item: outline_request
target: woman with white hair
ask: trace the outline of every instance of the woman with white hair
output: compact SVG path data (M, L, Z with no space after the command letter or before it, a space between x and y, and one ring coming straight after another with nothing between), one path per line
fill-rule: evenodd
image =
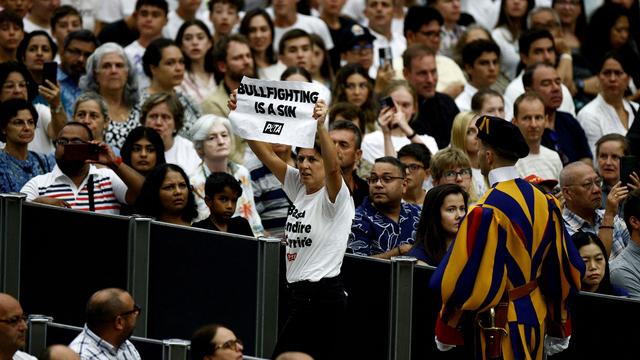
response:
M205 194L204 188L207 177L213 172L225 172L234 176L239 182L242 188L242 195L238 199L234 216L241 216L248 220L255 236L263 235L264 229L255 205L253 191L251 186L250 175L247 168L230 160L229 156L233 147L233 135L230 123L228 119L209 114L199 118L192 129L194 147L203 161L190 176L190 181L196 195L196 202L198 206L198 216L197 221L207 218L209 214L209 209L204 202Z
M105 142L113 147L120 148L129 132L139 125L139 110L136 106L138 102L138 87L134 71L122 47L115 43L105 43L96 49L94 53L88 58L86 66L86 74L81 77L79 85L83 92L92 91L101 95L106 100L111 120L105 132Z

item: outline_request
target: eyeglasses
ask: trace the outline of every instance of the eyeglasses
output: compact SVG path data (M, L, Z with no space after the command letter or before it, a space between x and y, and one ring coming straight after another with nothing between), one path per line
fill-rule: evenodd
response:
M55 140L54 141L54 145L60 146L64 146L70 143L73 144L87 143L85 142L87 141L77 138L68 139L66 138L59 138Z
M404 177L399 176L401 177L386 175L384 175L380 177L373 175L375 176L370 176L367 180L369 185L374 185L378 183L378 181L381 181L383 185L384 184L388 184L392 182L393 180L398 179L404 179Z
M407 164L405 165L407 169L411 172L415 172L419 170L424 168L424 166L419 164L411 163L412 164Z
M138 315L140 314L142 310L140 306L138 304L134 304L134 308L133 309L119 314L118 316L125 316L133 314L137 314Z
M434 38L439 37L441 37L441 32L439 31L418 31L418 33L426 37Z
M600 176L590 179L580 184L569 184L565 186L580 186L586 191L591 191L595 185L599 188L603 187L602 186L603 180Z
M22 315L17 316L7 319L0 319L0 323L6 323L7 325L15 327L16 326L22 322L28 323L28 316L24 314Z
M458 175L463 179L467 179L471 178L472 173L471 168L465 168L458 171L452 170L446 171L444 172L443 177L447 180L451 181L456 179Z
M220 349L229 349L235 351L240 351L240 347L244 346L243 345L242 341L239 339L235 339L227 341L226 342L220 345L216 345L214 348L214 352Z

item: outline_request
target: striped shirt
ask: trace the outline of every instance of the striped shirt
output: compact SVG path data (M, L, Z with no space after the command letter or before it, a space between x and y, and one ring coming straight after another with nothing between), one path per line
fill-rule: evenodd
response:
M78 188L68 176L63 173L57 165L47 174L36 176L24 185L20 192L27 194L27 201L32 201L39 197L47 197L59 199L68 202L72 209L85 211L89 211L89 193L87 185L89 175L93 175L93 187L95 210L96 213L110 214L119 214L121 203L126 203L125 198L127 187L117 175L112 170L105 168L97 168L91 165L87 176Z
M563 211L563 216L566 227L570 235L572 235L579 231L586 232L598 235L600 227L602 223L604 215L604 210L600 209L595 209L595 224L591 224L573 212L566 206ZM616 215L614 218L611 251L609 259L611 261L626 248L627 244L631 242L630 234L623 219Z
M69 345L70 348L78 353L82 360L140 360L141 358L138 352L132 343L128 339L118 348L116 348L105 340L101 339L98 335L94 333L85 325L83 330Z

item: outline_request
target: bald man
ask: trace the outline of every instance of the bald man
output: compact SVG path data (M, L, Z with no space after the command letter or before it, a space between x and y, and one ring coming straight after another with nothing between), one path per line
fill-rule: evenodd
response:
M19 350L25 347L25 339L27 328L27 318L22 309L20 304L15 298L8 294L0 293L0 360L36 360L38 359Z
M71 343L69 347L78 353L82 359L101 360L141 360L140 356L133 344L128 340L135 328L137 318L141 310L129 293L121 289L113 288L106 288L98 291L91 296L87 304L86 313L86 323L83 330Z
M563 211L563 216L568 232L572 235L576 232L581 231L596 234L600 237L609 255L610 260L614 259L627 245L630 240L630 235L624 222L618 215L619 204L623 202L629 190L619 182L612 187L607 197L605 210L600 209L602 192L602 179L596 172L593 167L582 162L578 161L569 164L564 167L560 174L560 184L566 205Z
M309 355L305 353L301 352L284 352L279 355L276 359L277 360L313 360L313 358Z
M80 356L75 352L68 347L64 345L53 345L48 347L45 351L45 353L41 356L40 360L80 360Z

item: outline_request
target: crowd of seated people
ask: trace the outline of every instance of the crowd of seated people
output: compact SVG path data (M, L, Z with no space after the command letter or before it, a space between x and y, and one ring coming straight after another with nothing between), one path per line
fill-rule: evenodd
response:
M337 160L326 172L341 174L324 185L335 198L343 181L350 194L354 217L340 248L359 255L385 258L409 254L435 266L446 252L462 216L494 186L484 174L476 122L484 116L496 116L519 127L530 153L515 164L519 176L554 185L543 190L559 200L566 225L587 264L611 286L588 283L582 289L635 296L619 263L635 260L631 251L638 225L633 206L625 203L640 186L640 178L622 165L634 160L637 173L640 167L627 137L640 134L638 119L640 92L640 13L638 0L537 0L465 1L427 0L408 7L391 0L364 0L304 2L282 0L265 7L253 1L223 0L199 1L167 0L107 1L87 0L26 7L20 2L0 1L0 192L23 192L29 201L84 211L126 215L143 214L168 223L252 236L287 237L287 220L296 204L284 179L287 171L327 159L326 148L318 146L312 155L284 143L260 147L261 155L237 131L228 118L235 107L235 92L243 78L314 83L326 91L317 114L333 144ZM242 344L225 342L220 349L242 351ZM299 179L310 189L318 189L308 182L303 168ZM225 328L206 330L209 339Z

